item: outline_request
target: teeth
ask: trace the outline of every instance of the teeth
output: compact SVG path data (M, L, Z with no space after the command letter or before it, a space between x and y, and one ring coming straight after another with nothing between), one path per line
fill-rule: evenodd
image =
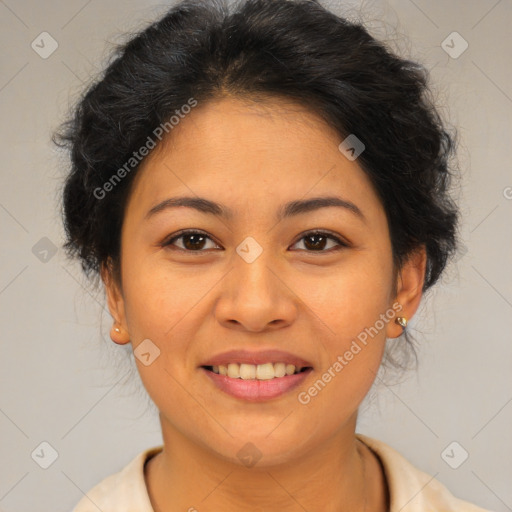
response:
M245 364L241 364L239 368L239 372L240 378L245 379L243 380L254 379L256 378L256 372L257 374L256 367L253 365Z
M299 372L301 368L291 364L286 364L281 362L275 363L269 363L257 365L248 364L244 363L240 364L236 363L230 363L226 366L222 365L212 367L214 373L227 376L231 378L240 378L244 380L269 380L275 378L280 378L286 375L292 375Z
M286 367L285 363L275 363L274 365L274 369L275 377L284 377L284 376L286 373Z
M236 363L229 363L227 369L227 375L231 378L240 378L240 366Z
M272 363L268 363L261 365L257 365L256 370L256 376L258 380L268 380L273 379L275 375L274 368Z

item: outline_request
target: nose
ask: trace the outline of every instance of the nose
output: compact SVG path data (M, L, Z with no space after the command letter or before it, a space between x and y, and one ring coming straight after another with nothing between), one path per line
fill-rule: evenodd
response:
M234 259L234 267L226 276L220 289L220 294L215 305L215 315L218 321L225 327L243 331L258 332L278 329L291 325L294 321L298 313L298 297L279 274L278 266L263 252L256 260L249 263L237 255Z

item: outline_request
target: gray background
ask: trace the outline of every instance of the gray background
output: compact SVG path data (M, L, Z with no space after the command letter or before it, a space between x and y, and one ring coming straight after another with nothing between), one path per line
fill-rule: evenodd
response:
M50 144L50 134L84 85L105 63L112 43L121 42L120 33L141 28L166 10L166 4L147 1L50 1L0 0L0 37L2 48L0 83L2 166L0 177L1 272L0 285L1 356L0 361L0 511L69 511L86 491L108 475L119 470L143 449L162 443L155 408L148 404L128 347L115 346L109 339L110 317L104 307L103 293L87 284L77 263L67 261L60 247L63 237L58 208L60 182L66 161ZM512 3L508 0L453 1L397 0L344 4L355 18L360 10L376 37L395 37L391 44L431 68L437 99L446 118L458 127L461 138L459 157L462 179L457 192L463 215L461 234L465 247L434 292L425 299L411 326L420 342L420 369L405 375L402 383L392 386L378 382L362 410L358 431L390 443L414 464L446 484L453 493L495 511L512 511L512 388L511 384L512 232L512 175L510 168L512 101L511 41ZM455 30L470 44L458 58L450 57L440 44ZM30 45L34 40L40 52L50 50L50 40L38 36L45 30L59 43L56 51L44 60ZM39 465L51 462L52 449L39 443L48 442L59 456L46 470ZM447 39L453 53L461 50L462 39ZM338 13L344 12L340 2L324 3ZM470 457L455 470L447 464L458 465L465 449ZM456 448L443 451L455 440Z

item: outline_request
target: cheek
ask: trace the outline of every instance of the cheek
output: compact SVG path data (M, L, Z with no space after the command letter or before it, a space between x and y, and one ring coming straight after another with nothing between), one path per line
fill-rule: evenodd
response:
M154 337L157 340L162 341L167 338L172 338L175 330L189 313L200 298L211 285L207 284L212 280L212 276L204 275L200 280L197 275L197 268L182 268L178 270L169 263L163 262L158 258L133 256L127 256L124 262L126 270L126 276L123 281L123 285L125 293L125 307L128 326L134 340Z
M160 406L159 396L173 388L173 377L179 382L184 382L188 362L187 355L191 333L186 331L193 328L189 321L192 317L191 312L203 293L201 293L202 287L192 283L192 273L189 278L185 273L173 271L166 265L155 265L150 258L138 257L134 252L126 251L127 255L123 261L124 268L123 285L126 320L133 348L137 357L137 348L143 341L148 345L147 339L158 348L152 350L158 355L150 365L143 364L143 360L136 357L136 362L143 382L152 399Z
M191 348L190 340L194 340L194 333L198 329L193 320L193 308L203 294L201 290L175 278L176 272L172 279L156 269L150 270L140 266L137 274L133 276L125 288L126 312L127 323L135 353L135 360L141 380L147 392L159 411L164 411L166 417L173 418L173 425L184 432L194 432L193 423L201 421L203 410L197 407L195 402L191 402L185 383L189 380L192 369ZM154 352L158 355L147 365L137 355L139 343L149 339L158 349ZM183 415L184 410L189 411L187 415Z
M356 411L373 384L380 366L385 346L387 322L392 321L393 309L389 307L388 297L389 283L384 283L375 276L357 274L357 278L349 275L342 277L331 283L330 293L325 294L313 308L322 311L322 320L328 328L324 328L321 338L321 349L325 356L310 386L297 395L298 402L305 407L309 418L325 418L321 424L316 422L314 428L325 430L344 424Z
M389 322L393 322L395 313L391 305L391 296L393 279L392 270L392 262L390 253L381 252L379 257L377 251L369 251L365 254L352 258L327 280L323 279L318 285L318 291L307 296L305 301L321 320L322 330L322 349L325 354L319 374L320 380L319 391L325 383L331 392L322 391L323 399L346 405L350 408L357 405L364 397L371 386L380 365L386 341L386 328Z

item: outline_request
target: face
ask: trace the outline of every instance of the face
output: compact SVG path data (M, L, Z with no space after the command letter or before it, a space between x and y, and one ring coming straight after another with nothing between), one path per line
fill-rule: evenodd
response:
M295 105L273 100L257 105L233 99L223 99L198 106L172 130L170 139L147 157L134 180L125 213L121 241L121 292L111 283L107 285L110 309L136 350L151 354L135 359L144 385L160 412L164 437L176 431L197 445L240 465L238 451L249 441L263 454L262 465L289 461L353 430L358 407L370 388L381 361L386 336L397 337L402 329L393 321L397 314L410 317L415 308L423 270L396 279L386 215L369 179L355 161L350 161L337 149L342 139L313 113ZM199 207L173 205L165 201L182 197L205 199ZM280 376L286 367L264 363L294 363L299 374ZM243 363L244 378L236 378L236 363ZM308 202L314 198L330 198L331 202ZM395 303L401 301L400 314Z

